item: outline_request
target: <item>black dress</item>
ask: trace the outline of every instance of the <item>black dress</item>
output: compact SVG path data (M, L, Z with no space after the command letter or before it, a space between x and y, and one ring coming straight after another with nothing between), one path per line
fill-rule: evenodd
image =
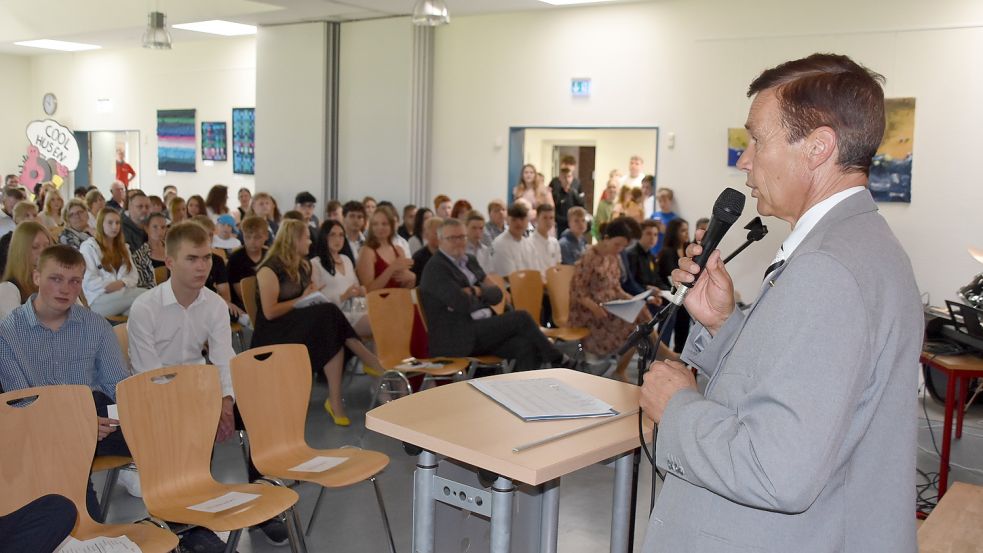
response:
M302 344L307 346L313 371L317 372L343 348L346 340L350 338L357 338L357 334L338 307L331 303L324 303L296 309L272 320L267 319L263 311L257 286L257 318L251 347L281 344ZM302 263L299 281L290 279L280 260L270 260L259 267L269 267L276 275L280 286L278 301L282 302L300 297L311 281L311 267L305 259Z

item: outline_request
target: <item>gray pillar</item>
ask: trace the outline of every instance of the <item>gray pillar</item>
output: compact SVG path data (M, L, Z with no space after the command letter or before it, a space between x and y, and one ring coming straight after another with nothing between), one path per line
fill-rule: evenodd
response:
M326 83L325 129L324 180L322 194L318 199L320 211L323 211L328 200L339 198L338 168L339 152L339 93L340 71L340 46L341 24L337 22L327 22L326 27Z
M434 27L414 27L411 81L410 166L410 202L422 206L430 205L433 193L430 187L431 169L433 81L434 36L435 31Z

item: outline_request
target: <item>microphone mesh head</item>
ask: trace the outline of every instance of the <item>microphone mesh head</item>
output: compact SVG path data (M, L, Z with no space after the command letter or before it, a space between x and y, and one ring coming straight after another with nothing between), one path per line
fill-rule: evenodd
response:
M713 207L712 213L714 218L720 219L724 223L732 224L738 219L742 212L746 201L746 196L742 193L732 188L726 188L718 197Z

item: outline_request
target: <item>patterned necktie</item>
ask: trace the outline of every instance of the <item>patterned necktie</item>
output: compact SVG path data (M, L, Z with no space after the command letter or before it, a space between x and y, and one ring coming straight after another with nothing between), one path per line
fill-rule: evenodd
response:
M771 265L768 266L764 274L763 279L767 279L768 275L769 275L780 267L785 263L783 246L781 246L776 258Z

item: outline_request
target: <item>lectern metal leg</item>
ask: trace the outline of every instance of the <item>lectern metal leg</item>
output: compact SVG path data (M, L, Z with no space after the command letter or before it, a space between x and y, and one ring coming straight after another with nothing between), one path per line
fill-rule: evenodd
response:
M543 484L542 501L541 534L541 545L540 549L541 553L556 553L557 549L558 533L559 500L560 494L560 479L558 478Z
M492 487L491 545L489 553L509 553L511 541L513 498L515 489L510 479L499 476Z
M435 508L436 503L433 494L433 480L437 470L437 457L432 453L425 450L419 454L414 478L413 515L413 553L434 553Z
M615 480L614 485L612 519L610 549L611 553L628 553L630 505L631 500L632 462L632 454L629 452L618 457L615 462Z

